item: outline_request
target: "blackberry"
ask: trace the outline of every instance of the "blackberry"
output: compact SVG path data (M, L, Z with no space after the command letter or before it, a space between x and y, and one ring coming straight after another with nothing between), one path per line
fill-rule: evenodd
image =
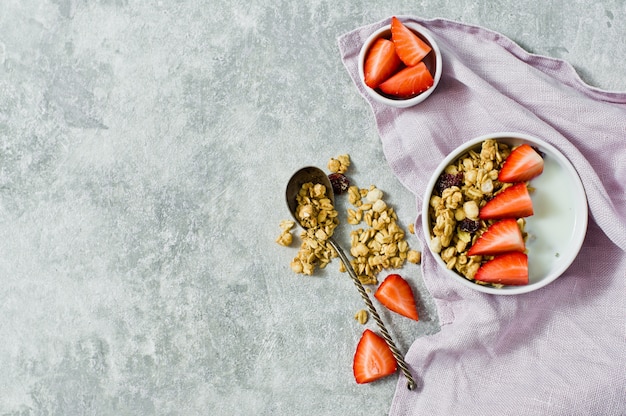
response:
M350 183L346 176L340 173L332 173L328 175L328 177L332 186L334 194L341 194L347 191L350 187Z
M468 218L464 218L466 219L461 220L459 224L459 228L463 231L469 232L472 233L477 231L480 227L480 222L477 220L472 220Z
M443 173L438 179L435 185L435 190L441 195L444 190L450 187L454 186L461 187L463 183L464 176L462 172L455 174Z

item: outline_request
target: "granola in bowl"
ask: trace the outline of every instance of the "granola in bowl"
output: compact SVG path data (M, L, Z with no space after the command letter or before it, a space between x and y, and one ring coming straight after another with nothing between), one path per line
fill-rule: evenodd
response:
M485 231L492 222L481 220L479 216L479 209L497 193L512 184L498 182L498 174L504 161L510 153L510 147L493 139L487 139L481 143L480 148L471 149L447 166L438 178L433 193L430 198L429 207L430 226L432 234L429 244L432 251L439 254L449 270L454 270L472 281L483 261L483 256L467 256L468 250ZM520 220L522 227L524 221Z

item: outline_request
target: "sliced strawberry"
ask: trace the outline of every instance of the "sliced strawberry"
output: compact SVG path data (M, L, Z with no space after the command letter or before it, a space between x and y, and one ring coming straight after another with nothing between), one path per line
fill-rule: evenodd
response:
M420 62L432 49L432 48L394 16L391 23L392 40L396 47L396 52L404 64L408 66L414 66Z
M469 249L467 254L471 256L478 255L494 255L509 252L523 252L525 249L525 245L521 231L515 219L510 218L501 220L492 224L479 238L473 246Z
M426 90L432 86L435 81L429 71L422 61L415 66L404 68L379 85L380 90L387 94L398 97L404 98L414 96Z
M511 183L516 182L523 182L528 181L539 175L543 172L544 165L544 161L540 154L528 144L522 144L512 151L505 161L498 177L498 181Z
M480 267L474 276L475 280L483 282L507 285L524 285L528 284L528 258L526 254L518 252L512 252L497 256Z
M519 183L505 189L505 190L497 194L494 198L489 201L480 209L479 216L482 219L491 219L518 218L531 216L534 213L531 199L527 187L525 183Z
M382 82L386 80L399 68L402 63L400 59L396 53L394 43L388 39L380 38L371 46L364 64L364 82L371 88L377 88Z
M360 384L368 383L393 374L397 368L397 362L385 340L367 328L363 334L357 346L353 363L353 371L356 382Z
M392 311L414 320L418 321L418 314L415 301L412 290L407 281L397 274L390 274L378 288L374 295L379 302Z

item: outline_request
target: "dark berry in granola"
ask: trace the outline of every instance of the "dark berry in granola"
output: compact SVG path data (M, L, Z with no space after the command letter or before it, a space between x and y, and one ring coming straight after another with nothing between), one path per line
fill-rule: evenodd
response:
M480 221L478 220L474 220L467 218L464 219L459 222L459 228L463 231L469 232L472 233L477 231L480 227Z
M332 186L334 194L341 194L347 191L350 186L350 182L346 176L340 173L332 173L328 175L328 176Z
M444 190L450 187L454 186L461 187L463 183L464 176L462 172L459 172L456 174L443 173L438 179L435 185L435 190L441 195Z

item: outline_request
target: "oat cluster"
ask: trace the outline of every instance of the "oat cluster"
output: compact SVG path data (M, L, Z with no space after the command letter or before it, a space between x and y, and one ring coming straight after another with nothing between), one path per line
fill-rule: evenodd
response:
M277 243L284 246L290 246L293 241L293 236L291 233L291 231L295 225L295 222L290 220L282 220L279 225L282 231L278 238L276 240Z
M331 158L328 162L327 166L330 172L335 173L345 174L350 166L351 162L350 158L348 154L338 156L337 158Z
M369 316L367 311L363 309L357 311L354 316L354 319L362 325L366 324L368 320Z

